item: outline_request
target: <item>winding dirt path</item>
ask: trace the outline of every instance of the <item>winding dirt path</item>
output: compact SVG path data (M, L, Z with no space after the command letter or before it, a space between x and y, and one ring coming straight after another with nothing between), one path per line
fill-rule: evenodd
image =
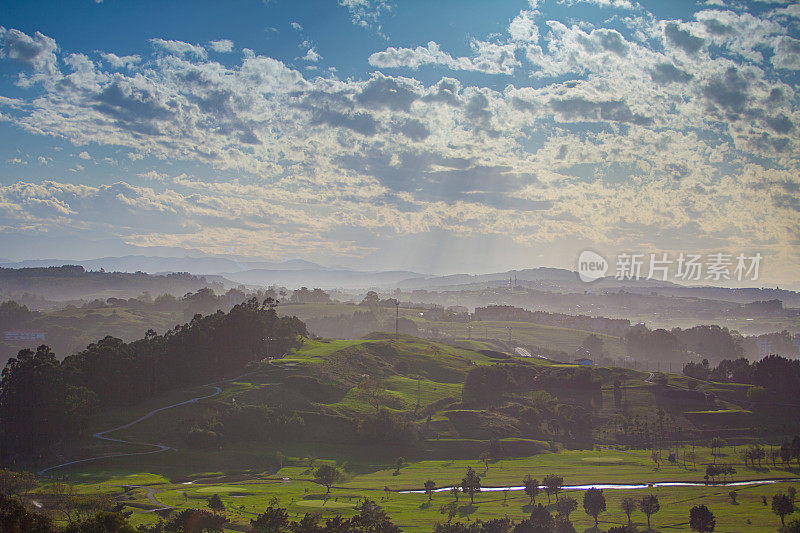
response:
M223 391L217 384L232 382L252 373L250 372L228 379L210 383L202 386L214 389L211 394L196 397L180 402L161 407L153 410L133 421L123 425L95 433L93 437L100 440L154 448L146 451L111 454L86 458L67 462L52 466L39 471L37 475L43 475L48 472L68 466L109 458L144 455L160 453L173 449L163 444L134 441L111 437L107 434L129 428L150 418L157 413L217 396Z

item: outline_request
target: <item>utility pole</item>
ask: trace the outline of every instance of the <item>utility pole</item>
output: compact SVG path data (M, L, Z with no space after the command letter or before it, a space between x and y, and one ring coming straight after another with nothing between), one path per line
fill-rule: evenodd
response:
M399 300L397 299L395 300L396 310L396 321L395 325L396 333L396 338L399 338Z

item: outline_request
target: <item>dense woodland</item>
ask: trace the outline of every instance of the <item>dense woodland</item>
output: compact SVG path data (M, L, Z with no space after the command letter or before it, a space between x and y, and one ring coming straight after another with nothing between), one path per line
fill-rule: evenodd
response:
M42 345L35 351L24 349L6 364L0 382L0 453L4 462L10 464L24 463L46 447L68 442L82 426L87 417L96 411L134 404L163 391L217 380L242 371L248 363L266 357L268 337L273 351L282 353L299 342L300 336L307 334L304 323L293 317L278 317L270 299L260 303L255 298L236 306L228 313L217 312L204 317L198 314L189 322L171 329L160 335L151 330L142 339L129 343L108 336L60 362L48 346Z

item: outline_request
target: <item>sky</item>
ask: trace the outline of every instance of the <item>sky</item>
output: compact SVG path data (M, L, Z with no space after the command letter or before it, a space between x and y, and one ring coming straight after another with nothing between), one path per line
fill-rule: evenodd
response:
M800 69L800 5L786 1L477 0L230 0L224 1L6 0L0 22L0 259L60 258L80 259L129 254L182 256L204 254L280 260L300 258L328 265L371 270L405 269L426 273L482 272L542 266L573 267L580 251L590 249L612 258L616 253L762 253L761 282L785 285L800 282L800 154L798 76Z

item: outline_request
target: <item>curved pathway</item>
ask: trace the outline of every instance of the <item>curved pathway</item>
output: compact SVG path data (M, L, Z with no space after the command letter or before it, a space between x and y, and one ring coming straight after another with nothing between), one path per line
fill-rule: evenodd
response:
M132 445L147 446L155 449L137 452L110 454L71 461L52 466L39 471L37 475L43 475L47 472L72 465L104 459L119 457L145 455L160 453L170 450L170 447L163 444L134 441L111 437L108 434L131 427L145 420L162 411L193 403L219 395L223 390L214 383L223 383L232 382L253 372L249 372L232 378L211 383L202 386L215 389L211 394L196 397L152 410L141 417L124 425L98 432L92 435L95 438L106 441L115 442Z

